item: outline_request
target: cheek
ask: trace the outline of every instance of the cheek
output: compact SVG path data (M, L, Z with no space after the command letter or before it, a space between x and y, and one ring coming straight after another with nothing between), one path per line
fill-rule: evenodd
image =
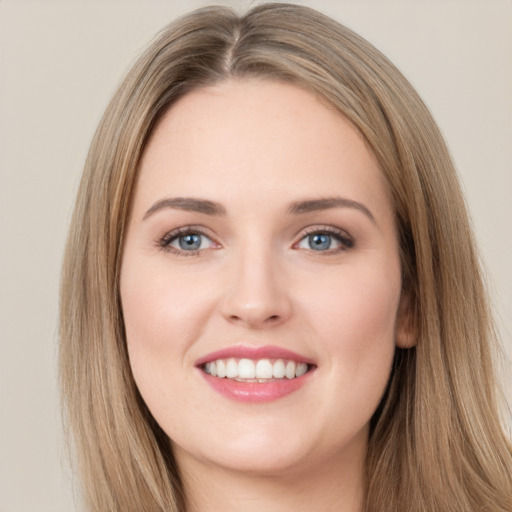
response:
M169 381L191 362L187 359L188 349L199 335L201 327L200 317L208 314L209 302L207 297L198 293L191 294L186 282L171 274L161 265L151 265L128 255L125 259L121 275L121 296L128 351L130 363L135 380L145 399L151 403L151 398L164 394L169 388L162 380Z
M197 290L197 283L191 283L189 279L184 278L179 270L171 273L163 261L153 264L143 259L126 255L121 274L121 292L122 306L127 334L129 341L151 345L154 350L169 348L170 342L174 346L186 345L188 339L193 333L194 328L198 323L198 318L208 306L208 294Z
M303 301L303 306L309 309L312 316L320 323L331 330L331 334L342 336L350 329L354 329L353 335L363 331L371 338L394 329L401 290L401 281L398 263L390 266L378 265L353 266L341 269L337 272L327 273L323 276L315 275L315 281L308 286L309 290Z
M357 398L357 388L362 392L371 392L372 388L379 397L388 380L395 344L395 333L397 312L401 288L399 265L397 264L390 271L378 265L370 265L363 268L352 267L349 272L341 271L338 275L326 282L322 289L322 293L315 292L309 296L309 306L304 302L304 308L309 311L310 322L314 327L318 338L321 342L321 348L331 366L330 370L339 384L352 386Z

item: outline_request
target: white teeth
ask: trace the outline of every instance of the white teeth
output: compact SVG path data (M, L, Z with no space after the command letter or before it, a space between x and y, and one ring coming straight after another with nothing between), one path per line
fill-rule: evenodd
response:
M271 379L273 375L273 370L272 365L268 359L262 359L257 362L256 367L256 377L259 379Z
M216 362L217 370L217 376L220 378L224 378L226 375L226 365L224 361L223 360L219 360Z
M285 374L288 379L291 379L295 377L296 371L296 363L292 361L288 361L286 365Z
M238 366L238 378L253 379L256 377L256 369L255 365L253 361L249 359L240 359Z
M238 377L238 363L233 359L229 359L226 366L226 377L229 378L233 378Z
M307 372L307 364L305 363L298 363L296 369L296 377L299 377L303 375ZM219 375L220 377L220 374Z
M253 380L259 382L267 382L273 379L292 379L304 375L309 369L308 364L303 362L297 363L295 361L278 359L273 362L269 359L262 359L255 361L246 358L238 360L231 358L226 360L220 359L208 362L203 366L203 370L208 374L212 376L221 378Z
M283 378L285 375L286 370L285 369L285 365L283 361L284 360L279 359L274 362L273 367L273 377L276 378Z

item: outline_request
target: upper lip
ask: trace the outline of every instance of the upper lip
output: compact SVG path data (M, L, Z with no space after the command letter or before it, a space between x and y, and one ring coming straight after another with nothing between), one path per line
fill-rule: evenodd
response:
M226 359L230 358L241 359L243 358L255 360L264 359L280 359L291 360L297 362L303 362L311 365L316 364L311 359L284 348L276 346L266 345L267 346L254 347L243 345L238 345L229 347L216 351L210 353L198 359L194 364L198 367L206 363L220 359Z

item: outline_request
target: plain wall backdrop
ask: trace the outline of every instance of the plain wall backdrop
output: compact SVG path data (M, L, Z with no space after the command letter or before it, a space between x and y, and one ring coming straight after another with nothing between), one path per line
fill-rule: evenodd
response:
M0 512L69 512L74 510L70 475L63 447L56 374L58 287L62 254L71 211L88 145L105 106L128 67L160 28L178 15L209 3L223 3L244 9L257 2L242 1L212 2L199 1L127 0L122 1L76 0L0 0L0 317ZM431 109L446 138L459 171L489 277L492 295L506 353L512 355L512 75L512 0L311 0L297 2L315 7L360 33L387 55L411 81ZM510 398L512 387L509 381L505 390Z

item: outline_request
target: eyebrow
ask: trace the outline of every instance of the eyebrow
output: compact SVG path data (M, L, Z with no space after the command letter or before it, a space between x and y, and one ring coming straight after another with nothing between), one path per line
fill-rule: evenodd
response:
M144 215L143 220L145 220L153 214L163 209L167 208L198 212L208 215L219 216L225 215L226 211L224 207L218 203L208 200L192 198L185 198L180 197L176 198L165 198L154 203L147 211Z
M293 215L298 215L318 211L341 207L342 208L352 208L360 211L364 214L375 224L377 224L375 218L369 209L363 204L354 200L341 197L330 197L326 198L323 198L308 200L297 201L292 203L288 208L287 213Z
M369 209L361 203L354 200L341 197L330 197L324 198L296 201L291 203L287 210L287 215L299 215L324 210L336 208L352 208L360 211L368 217L372 222L376 224L375 218ZM214 216L222 216L226 214L226 209L219 203L204 199L176 197L178 198L165 198L158 201L149 208L144 215L143 221L153 214L163 209L169 208L196 212Z

